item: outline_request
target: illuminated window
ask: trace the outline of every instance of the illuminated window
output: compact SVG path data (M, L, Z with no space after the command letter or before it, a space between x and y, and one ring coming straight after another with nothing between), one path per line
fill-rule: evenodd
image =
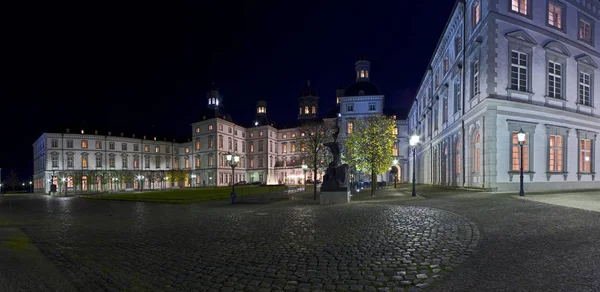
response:
M562 64L554 61L548 61L548 96L555 98L562 98Z
M312 114L316 114L316 107L314 106L312 106L311 111Z
M398 156L398 146L399 145L395 144L393 146L393 156Z
M579 39L589 43L593 42L592 41L592 23L590 20L586 19L580 17L579 22L579 30L578 37Z
M398 129L396 126L394 129L394 133L393 131L394 135L398 135Z
M591 171L592 159L591 153L592 155L592 140L590 139L579 139L579 151L580 155L579 160L579 172L582 173L590 173Z
M350 121L348 122L347 123L347 134L352 134L353 130L353 123L354 122Z
M558 29L562 29L563 11L563 6L554 1L550 1L548 4L548 12L549 10L548 17L548 25L549 25Z
M252 153L254 152L254 144L253 143L249 143L249 152Z
M82 168L87 169L88 167L88 157L86 156L82 156Z
M219 149L223 149L223 136L219 136L218 139L218 147Z
M81 148L88 148L88 144L87 140L82 140L81 143Z
M213 166L213 156L211 155L209 156L208 157L208 166L211 167Z
M72 188L73 186L73 178L72 176L68 176L67 179L67 186L68 188Z
M366 69L365 74L366 78L369 78L369 71L367 70Z
M365 72L366 71L362 70L360 72L360 77L363 78L365 77Z
M511 11L524 15L527 15L528 13L528 1L530 0L512 0Z
M287 153L287 144L282 144L282 153Z
M189 168L190 167L189 164L189 158L186 157L185 160L185 168Z
M512 158L511 169L513 171L520 171L520 147L518 139L518 132L513 130L512 135L512 145L511 149L512 153L511 158ZM523 143L523 171L529 171L529 138L529 133L526 133L525 140Z
M300 107L299 109L299 113L301 116L302 112L302 107Z
M309 108L310 107L306 106L304 108L304 114L309 114Z
M219 125L219 131L222 131L223 129L223 125Z
M147 145L145 146L144 147L144 152L149 152L149 146Z
M292 143L291 146L291 151L292 153L296 152L296 147L295 143Z
M477 0L473 5L471 15L472 13L472 24L473 28L477 26L481 19L481 4L480 0Z
M285 139L287 138L287 134L283 133L285 134L282 134L282 138Z
M196 150L200 150L200 141L196 140L198 141L195 141L195 148Z
M480 136L479 132L476 132L473 139L473 171L474 173L478 173L480 172L481 164L481 157L480 159L481 152L480 154L481 150Z
M96 141L96 149L102 149L102 145L101 141Z
M189 147L185 147L185 153L189 153L190 149L189 151Z
M160 146L156 146L155 149L155 153L160 153Z
M211 123L209 126L208 124L208 129L209 131L213 130L213 126Z
M262 137L264 135L263 131L259 131L259 137Z
M196 133L200 133L200 128L198 127L196 127L195 130Z
M133 164L134 169L140 168L139 167L139 159L138 157L134 157Z
M210 136L208 138L208 147L209 149L213 149L213 138L214 137Z
M199 168L201 164L200 163L200 157L196 157L195 160L195 165L198 169Z
M560 135L550 135L549 138L549 164L548 164L550 172L562 172L563 168L563 137Z

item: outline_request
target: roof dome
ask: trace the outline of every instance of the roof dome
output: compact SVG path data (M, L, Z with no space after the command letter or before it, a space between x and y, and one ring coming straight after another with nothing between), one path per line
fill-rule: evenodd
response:
M351 96L372 95L378 95L380 94L379 87L373 83L366 81L360 81L348 86L345 90L345 96Z
M337 105L331 108L327 113L324 118L337 118L340 112L340 104L337 104Z

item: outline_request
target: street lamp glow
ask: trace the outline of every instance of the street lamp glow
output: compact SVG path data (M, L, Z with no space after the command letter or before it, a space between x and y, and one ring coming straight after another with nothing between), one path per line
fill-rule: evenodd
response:
M414 135L412 136L411 137L409 141L410 145L411 146L415 146L419 143L420 137L418 135Z
M523 129L520 129L520 130L517 135L518 140L519 144L523 144L525 140L526 136L525 131L524 133Z
M393 162L394 165L398 164L398 160L396 159L394 159Z
M232 155L231 154L227 154L226 158L228 162L231 162L232 160Z
M258 121L257 121L253 124L256 126L258 126Z
M226 158L227 162L232 169L232 176L231 174L232 180L232 191L230 195L230 196L232 200L232 204L235 204L236 195L235 192L235 169L237 166L240 160L240 156L236 153L227 153Z
M32 182L30 180L29 185L32 185Z

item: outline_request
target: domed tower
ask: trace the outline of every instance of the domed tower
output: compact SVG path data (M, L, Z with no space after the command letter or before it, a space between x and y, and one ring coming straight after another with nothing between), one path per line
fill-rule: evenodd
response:
M256 106L256 117L254 122L254 126L270 125L272 123L268 117L267 112L267 102L264 100L258 100Z
M375 84L370 81L370 63L365 57L361 57L355 64L356 78L356 83L352 84L345 88L344 95L346 97L360 96L367 95L380 95L379 87Z
M344 97L345 92L345 88L344 85L341 85L336 91L336 104L340 104L341 100L341 97Z
M356 81L359 82L364 81L368 82L369 80L370 68L370 63L364 56L359 58L359 60L355 63L356 77L357 75Z
M316 90L311 85L310 80L306 82L306 85L302 91L299 100L299 112L298 119L312 119L317 117L318 109L318 104L319 98Z
M214 83L215 82L213 82L210 89L207 94L207 99L208 103L207 104L209 109L217 109L219 104L219 92Z

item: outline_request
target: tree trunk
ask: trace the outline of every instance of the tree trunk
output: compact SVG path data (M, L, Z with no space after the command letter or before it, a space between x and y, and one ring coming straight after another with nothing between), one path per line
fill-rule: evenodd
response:
M372 170L371 175L371 196L374 196L375 194L375 190L377 186L377 177L374 170Z

